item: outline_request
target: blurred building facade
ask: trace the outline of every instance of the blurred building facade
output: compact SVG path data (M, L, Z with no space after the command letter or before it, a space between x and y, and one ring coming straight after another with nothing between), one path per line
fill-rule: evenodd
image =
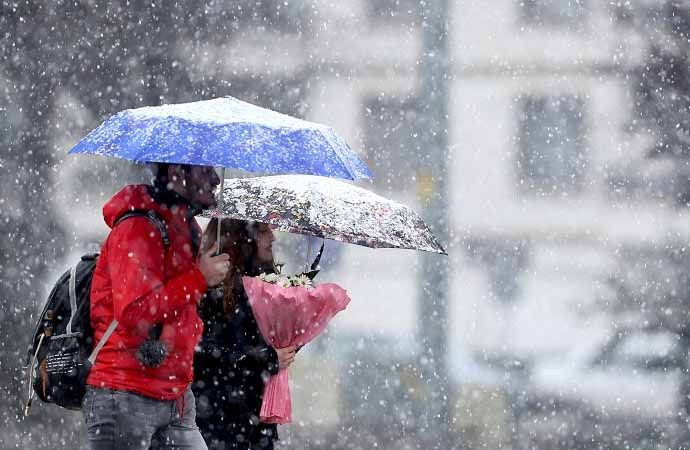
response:
M644 159L639 139L627 131L633 118L629 72L644 52L644 45L626 25L625 11L613 3L585 1L500 1L491 2L467 1L449 3L450 86L449 171L451 290L449 297L449 358L458 401L457 418L461 425L507 446L519 447L513 425L531 407L538 412L525 422L544 424L524 433L547 435L551 431L588 433L581 420L563 430L563 415L552 410L591 412L616 423L672 420L678 413L679 370L662 363L656 371L648 362L670 358L675 344L671 334L649 331L628 316L616 314L610 306L621 295L612 279L629 270L625 260L681 242L688 238L688 215L650 193L650 180L639 162ZM311 75L307 117L331 124L361 150L376 174L375 187L380 193L423 208L425 153L418 143L417 117L425 100L417 95L422 20L416 13L415 2L361 2L336 6L323 2L307 49L319 69ZM351 290L354 302L337 327L402 338L416 333L416 255L345 248L333 277ZM557 402L551 408L538 405L540 401ZM477 412L478 403L492 411Z

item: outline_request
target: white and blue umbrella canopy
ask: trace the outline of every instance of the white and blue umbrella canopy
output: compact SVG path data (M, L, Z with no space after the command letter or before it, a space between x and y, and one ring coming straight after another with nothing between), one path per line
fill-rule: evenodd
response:
M280 175L224 180L220 211L205 211L205 217L222 217L266 223L281 231L320 237L375 248L395 248L420 250L442 254L447 254L422 219L409 207L352 184L326 177L303 175Z
M299 119L229 97L223 97L205 101L138 108L121 111L108 119L71 149L71 154L91 154L114 157L142 163L159 162L223 167L267 174L308 174L347 179L372 178L372 174L362 160L331 127Z

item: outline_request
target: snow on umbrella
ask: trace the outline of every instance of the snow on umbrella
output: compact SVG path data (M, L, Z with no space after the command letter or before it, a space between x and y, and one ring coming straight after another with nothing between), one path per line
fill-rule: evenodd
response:
M160 162L212 166L245 170L250 172L275 174L292 173L320 175L347 179L372 178L371 173L363 161L333 129L321 124L305 121L229 97L203 101L124 110L109 118L70 150L74 154L93 154L120 158L138 162Z
M224 168L230 168L262 173L302 173L349 179L372 178L371 172L354 151L329 127L295 118L227 96L210 100L125 110L114 115L90 133L69 151L73 154L91 154L114 157L139 162L159 162L222 167L221 184L224 177ZM217 240L219 248L221 231L219 226Z
M423 220L409 207L380 196L363 188L329 178L305 175L279 175L271 176L225 180L220 212L224 217L261 222L273 225L280 231L316 236L374 248L394 248L413 249L446 254ZM217 213L209 211L204 214L211 218Z

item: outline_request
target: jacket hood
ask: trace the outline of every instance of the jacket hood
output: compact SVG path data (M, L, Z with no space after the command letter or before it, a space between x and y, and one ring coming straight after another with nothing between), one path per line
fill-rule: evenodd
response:
M103 207L103 212L104 220L111 229L119 217L128 212L135 210L142 210L146 211L151 210L161 214L161 207L153 198L151 194L152 187L148 185L143 184L139 185L130 185L123 188L110 199Z

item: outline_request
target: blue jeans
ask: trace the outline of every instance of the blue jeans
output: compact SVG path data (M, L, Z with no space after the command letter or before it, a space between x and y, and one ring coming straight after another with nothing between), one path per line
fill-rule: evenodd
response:
M89 445L92 450L147 449L181 449L208 450L195 422L196 416L195 399L189 387L179 400L164 401L150 398L124 391L88 386L83 402L82 407L87 427Z

